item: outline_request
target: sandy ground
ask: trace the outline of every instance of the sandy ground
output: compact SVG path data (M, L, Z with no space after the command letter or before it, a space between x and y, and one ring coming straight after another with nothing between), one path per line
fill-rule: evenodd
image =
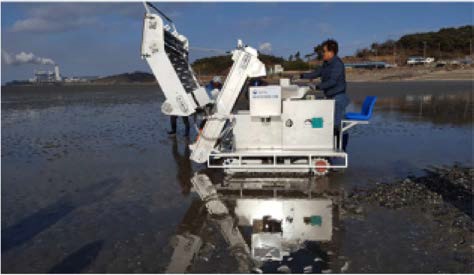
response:
M377 70L358 70L356 69L348 70L346 76L348 81L354 82L359 81L359 82L372 81L389 81L412 80L474 80L474 68L468 68L448 69L444 68L426 68L422 67L420 68L417 67L413 68L392 68Z
M446 80L474 80L474 67L463 67L459 66L457 67L435 68L420 66L415 67L403 67L380 69L346 69L346 80L349 82L384 82L409 81ZM299 71L292 71L283 73L282 78L287 78L293 76L297 82L304 83L309 81L306 80L296 80L301 72ZM280 77L269 77L267 82L274 83L278 83Z

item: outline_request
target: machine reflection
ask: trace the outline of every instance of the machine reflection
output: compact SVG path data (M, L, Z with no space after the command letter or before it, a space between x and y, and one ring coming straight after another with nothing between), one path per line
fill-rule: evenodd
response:
M237 262L236 271L245 273L252 272L287 272L316 273L340 270L344 263L338 258L339 244L339 210L343 196L343 189L336 185L330 185L328 177L277 178L273 177L240 177L229 175L215 185L209 176L203 173L196 173L191 180L194 192L200 196L192 204L179 227L173 239L173 252L166 272L193 272L193 265L202 260L213 261L216 254L226 251ZM221 250L216 249L216 243L206 230L208 226L216 227L216 232L224 241ZM214 250L214 255L209 255L209 250Z

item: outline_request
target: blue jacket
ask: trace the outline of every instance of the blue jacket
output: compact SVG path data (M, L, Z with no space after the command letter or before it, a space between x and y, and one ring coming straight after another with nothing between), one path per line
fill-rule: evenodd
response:
M222 84L219 83L216 88L215 86L214 88L214 85L212 84L214 84L212 80L205 86L205 88L207 93L209 97L210 98L212 99L213 97L211 93L213 90L217 88L219 90L223 89L222 88Z
M335 95L345 93L346 89L345 70L344 64L338 56L335 56L328 61L324 61L321 67L314 71L314 72L302 74L300 78L306 79L310 79L314 78L321 77L321 83L317 87L318 89L323 90L325 95L329 98L333 98Z

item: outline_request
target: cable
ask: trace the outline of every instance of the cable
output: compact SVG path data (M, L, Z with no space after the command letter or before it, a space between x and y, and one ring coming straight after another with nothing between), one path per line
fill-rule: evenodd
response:
M232 51L228 51L220 49L207 48L199 47L190 47L190 50L198 51L209 52L214 52L226 54L232 53L230 52Z
M152 8L165 18L167 20L171 23L174 23L166 14L161 11L151 3L149 2L145 2L146 4L147 5Z

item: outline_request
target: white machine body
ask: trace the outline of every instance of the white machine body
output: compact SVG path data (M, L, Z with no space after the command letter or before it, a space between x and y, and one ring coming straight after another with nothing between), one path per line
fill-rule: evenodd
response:
M308 172L308 169L320 168L321 164L315 164L323 158L340 158L344 161L338 165L333 165L329 168L343 168L347 167L347 154L341 150L335 140L334 131L334 99L314 99L310 97L304 98L309 88L290 84L288 80L282 79L279 85L274 85L249 88L249 110L241 110L232 116L233 129L232 151L211 153L208 164L211 167L220 167L225 168L227 172L267 172L271 171L288 172ZM324 164L328 169L330 164ZM224 161L214 161L224 159Z
M206 116L207 121L196 142L190 146L192 153L190 158L197 163L206 163L211 168L225 168L227 172L307 172L313 170L335 168L347 168L347 153L342 150L341 139L338 144L334 133L334 117L334 100L316 99L312 96L304 97L310 88L292 85L288 79L280 79L280 85L251 87L243 92L249 92L250 110L232 113L238 97L250 78L266 76L265 65L259 60L257 49L243 45L239 39L236 49L232 51L233 66L226 78L222 88L214 102L214 109ZM174 24L165 25L160 16L147 10L144 19L141 55L148 63L166 98L161 108L162 112L167 115L188 116L211 102L204 88L200 86L188 62L189 43L186 37L176 31ZM346 121L347 126L341 127L341 133L351 127L362 122L354 121ZM344 160L342 164L329 165L328 158L340 158ZM227 134L232 134L231 146L223 146Z
M333 121L334 117L334 100L316 100L288 99L281 101L281 86L250 87L250 111L241 111L234 116L235 121L235 125L233 129L234 137L234 145L236 151L269 149L274 150L298 150L319 149L332 150L334 147L334 135L333 131L334 125ZM314 125L311 119L318 119L322 122L321 125ZM271 95L272 98L256 97L262 95Z

